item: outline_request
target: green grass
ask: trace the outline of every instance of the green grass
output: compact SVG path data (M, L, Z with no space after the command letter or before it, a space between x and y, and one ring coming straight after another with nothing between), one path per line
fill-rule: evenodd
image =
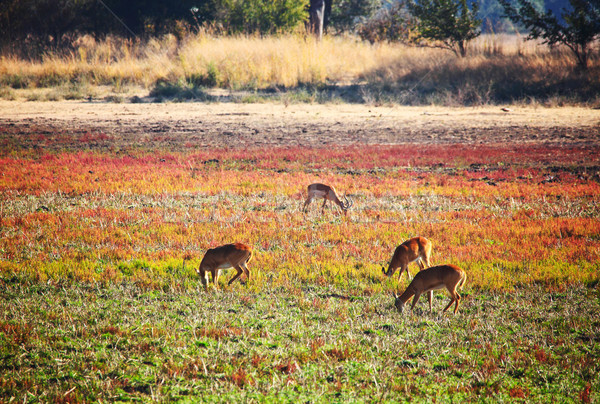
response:
M236 283L222 292L204 292L197 281L161 290L149 290L131 283L100 285L62 282L37 283L13 276L0 281L0 401L33 402L131 401L250 402L407 402L597 402L600 398L600 289L574 286L555 293L533 286L506 294L475 290L466 285L459 315L439 314L448 297L440 292L435 295L433 315L426 311L426 298L422 300L413 313L398 314L393 308L393 298L384 294L351 294L335 287L297 286L257 289Z

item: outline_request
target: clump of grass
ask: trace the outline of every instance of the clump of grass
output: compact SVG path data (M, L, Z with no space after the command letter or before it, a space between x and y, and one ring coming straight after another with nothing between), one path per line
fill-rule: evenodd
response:
M223 79L219 69L216 65L212 63L208 63L206 67L206 71L198 73L198 72L190 74L188 80L190 83L196 86L213 87L220 87L223 83Z
M379 60L386 58L385 54L366 44L335 38L327 38L319 43L296 36L264 37L220 37L200 36L187 42L180 52L181 68L189 75L193 74L210 78L212 82L225 88L240 89L263 89L274 86L285 87L295 87L302 83L320 84L326 81L337 81L348 75L354 75L365 68L371 67ZM343 54L353 54L353 58L349 58Z
M26 77L21 74L17 73L10 74L12 73L8 73L0 76L0 85L8 87L14 89L20 89L29 87L31 83L31 77ZM5 59L1 59L5 63Z
M49 101L68 100L79 100L93 96L95 90L87 83L67 83L54 88L46 94L45 99Z
M105 101L113 103L123 103L124 101L124 100L123 96L115 95L109 95L104 98Z
M180 80L175 83L161 80L152 89L149 95L159 101L166 99L172 99L178 101L190 100L211 101L212 97L205 92L203 88L198 87L196 83L182 80Z
M9 87L2 86L1 88L0 86L0 99L10 100L14 100L17 98L13 89Z

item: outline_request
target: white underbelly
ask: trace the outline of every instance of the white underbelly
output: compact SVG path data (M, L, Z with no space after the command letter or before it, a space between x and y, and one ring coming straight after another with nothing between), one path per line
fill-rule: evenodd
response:
M426 291L429 291L442 289L446 286L444 285L446 284L442 283L441 284L433 286L427 289Z

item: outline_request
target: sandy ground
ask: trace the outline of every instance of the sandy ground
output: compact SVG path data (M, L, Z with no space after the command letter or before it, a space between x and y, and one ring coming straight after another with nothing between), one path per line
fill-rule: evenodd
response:
M596 146L600 145L600 110L573 107L553 108L511 106L508 112L497 106L466 108L422 107L381 107L347 104L247 104L225 103L152 103L126 104L77 101L44 102L0 101L0 138L27 135L61 133L65 134L104 133L124 146L150 141L176 150L190 145L208 147L247 147L267 145L291 146L296 145L310 146L364 144L447 144L458 143L481 144L533 143Z

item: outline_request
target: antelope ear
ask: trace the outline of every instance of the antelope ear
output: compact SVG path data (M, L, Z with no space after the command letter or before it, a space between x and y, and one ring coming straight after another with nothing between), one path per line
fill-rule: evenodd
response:
M395 292L391 292L391 294L396 300L398 297L398 296Z

